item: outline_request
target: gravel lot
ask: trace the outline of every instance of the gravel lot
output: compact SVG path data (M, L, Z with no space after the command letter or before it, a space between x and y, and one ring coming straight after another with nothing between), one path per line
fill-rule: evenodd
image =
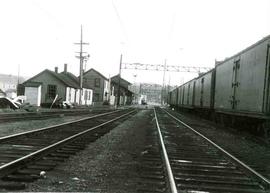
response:
M152 126L151 122L153 117L152 111L146 110L142 110L130 119L125 121L120 125L115 128L93 143L89 144L87 148L76 155L71 157L64 163L57 166L54 170L47 173L45 179L40 179L28 185L28 187L25 191L47 191L52 192L56 191L65 192L97 192L120 193L131 193L136 192L136 187L138 180L138 176L139 158L145 146L145 134L148 128Z

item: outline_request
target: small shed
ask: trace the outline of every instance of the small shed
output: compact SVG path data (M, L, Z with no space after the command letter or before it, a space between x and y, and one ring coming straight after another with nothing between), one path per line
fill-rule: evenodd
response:
M42 83L40 82L33 82L29 81L31 82L26 82L25 85L25 96L27 96L26 101L24 102L29 103L36 106L40 106L41 102L41 89Z

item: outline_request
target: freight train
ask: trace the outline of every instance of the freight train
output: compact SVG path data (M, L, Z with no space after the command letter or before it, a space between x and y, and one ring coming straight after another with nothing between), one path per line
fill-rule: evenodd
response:
M191 111L196 114L203 116L220 123L224 124L225 126L241 128L256 133L258 133L264 136L268 139L270 138L270 35L261 40L231 57L220 62L216 62L215 68L189 81L169 92L167 97L169 105L174 108L185 111Z

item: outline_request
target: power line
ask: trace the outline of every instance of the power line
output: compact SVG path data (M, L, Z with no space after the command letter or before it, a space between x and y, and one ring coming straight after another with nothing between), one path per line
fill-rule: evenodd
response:
M113 7L118 20L124 36L126 40L128 39L127 36L126 28L125 27L119 13L117 8L114 2L114 0L112 0L112 5Z

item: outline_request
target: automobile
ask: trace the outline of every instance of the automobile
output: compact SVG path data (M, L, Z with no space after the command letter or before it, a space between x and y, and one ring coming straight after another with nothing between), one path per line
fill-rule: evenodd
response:
M15 110L15 109L19 109L19 105L12 101L13 100L8 97L0 97L0 108L9 108Z

